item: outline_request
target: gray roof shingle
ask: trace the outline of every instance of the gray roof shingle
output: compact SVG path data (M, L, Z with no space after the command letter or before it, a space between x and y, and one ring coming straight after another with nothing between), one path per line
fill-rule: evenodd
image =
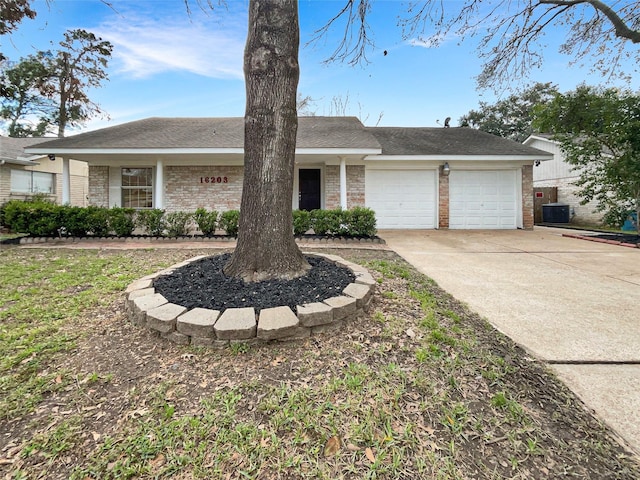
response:
M382 150L383 155L409 156L413 155L436 156L440 155L481 156L497 155L526 156L547 154L537 149L475 129L463 127L450 128L404 127L366 127L355 117L330 117L313 116L299 118L297 149L365 149ZM198 149L221 148L243 148L244 128L244 117L216 118L169 118L153 117L64 138L52 140L35 146L38 151L53 150L95 149L99 150L138 149L164 149L189 148Z
M21 157L28 157L23 148L40 143L48 139L42 137L38 138L31 137L29 138L14 138L12 137L0 136L0 158L4 160L15 160Z
M538 155L547 153L534 148L523 145L517 142L474 129L466 127L444 128L415 128L393 127L367 127L366 130L373 134L381 145L383 155Z
M55 140L37 146L38 148L65 149L142 149L151 148L155 149L172 148L243 148L244 130L244 117L220 118L164 118L154 117ZM297 148L341 148L380 149L379 144L356 117L300 117L297 138Z

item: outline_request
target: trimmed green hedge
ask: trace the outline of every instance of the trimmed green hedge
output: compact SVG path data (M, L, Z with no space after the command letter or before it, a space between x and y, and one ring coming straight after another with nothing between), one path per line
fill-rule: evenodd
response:
M349 236L352 237L373 237L377 234L375 212L369 208L363 207L355 207L348 210L337 209L331 210L314 210L310 212L310 220L309 225L315 234L320 235Z
M204 235L212 236L218 227L230 236L237 236L240 211L231 210L220 213L200 208L193 212L166 212L160 209L138 210L117 207L109 208L92 206L80 207L65 205L57 205L44 199L35 199L31 201L11 200L0 207L0 223L16 233L22 233L34 236L75 236L79 237L115 235L120 236L130 236L137 227L146 235L175 237L189 235L197 227ZM310 232L321 235L360 237L372 237L376 235L376 225L375 214L370 208L356 207L349 210L319 210L307 211L297 210L293 212L293 227L295 236Z

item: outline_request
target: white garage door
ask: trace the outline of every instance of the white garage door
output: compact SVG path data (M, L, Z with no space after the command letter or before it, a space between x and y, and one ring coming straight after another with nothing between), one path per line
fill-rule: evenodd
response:
M367 169L365 173L365 191L366 205L375 211L377 220L377 229L431 229L436 227L436 170L395 170Z
M516 170L478 171L466 171L452 170L450 174L449 193L450 197L449 224L450 229L513 229L517 228L519 210L517 206L518 196L517 192L518 186Z

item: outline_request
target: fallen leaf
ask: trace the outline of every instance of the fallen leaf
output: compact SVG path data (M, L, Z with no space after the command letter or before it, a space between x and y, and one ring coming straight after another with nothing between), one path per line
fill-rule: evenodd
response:
M59 374L55 379L55 383L57 384L61 384L62 382L62 378Z
M346 448L350 451L354 452L362 450L361 449L361 448L351 443L350 443L348 444L347 444Z
M157 457L150 461L150 465L155 469L156 469L162 466L166 463L166 459L164 455L160 453Z
M133 418L140 417L147 415L149 413L149 409L143 408L141 408L128 412L126 416L129 417Z
M260 444L262 448L264 448L268 447L269 443L269 439L265 437L264 437L260 440Z
M101 437L101 434L97 432L93 431L92 432L93 440L97 442Z
M324 448L324 456L327 457L334 455L340 450L341 446L341 442L338 436L333 436L327 440L327 442Z
M405 333L406 333L407 336L411 338L415 338L416 334L415 333L412 329L407 329Z
M365 450L365 454L367 458L371 463L375 463L375 457L373 452L371 448L367 447Z
M275 358L271 363L272 366L278 366L283 363L285 362L286 358L284 357L279 356Z

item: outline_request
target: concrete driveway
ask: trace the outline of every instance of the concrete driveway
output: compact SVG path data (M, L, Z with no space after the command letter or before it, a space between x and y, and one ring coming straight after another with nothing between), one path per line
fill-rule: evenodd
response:
M488 319L494 326L536 356L549 363L563 381L628 443L635 452L640 454L640 249L596 243L562 236L567 230L540 227L530 231L462 231L458 230L380 231L380 235L392 249L454 296Z

